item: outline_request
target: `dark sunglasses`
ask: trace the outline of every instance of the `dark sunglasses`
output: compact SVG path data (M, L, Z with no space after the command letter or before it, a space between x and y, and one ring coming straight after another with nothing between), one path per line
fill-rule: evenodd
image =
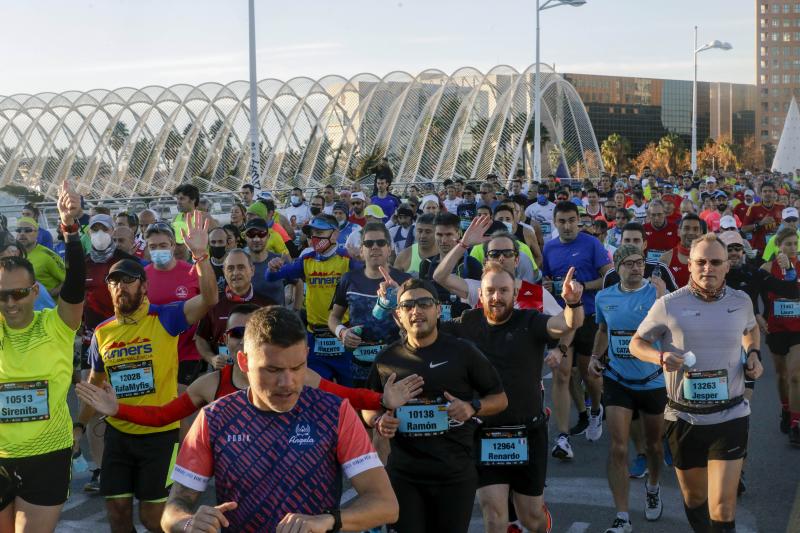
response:
M492 259L497 259L501 257L508 258L512 258L517 256L517 251L513 249L496 249L487 251L487 256Z
M113 286L117 286L121 284L126 285L131 284L140 279L140 278L134 276L125 275L121 276L116 276L112 278L108 276L105 278L106 284Z
M268 231L258 230L248 230L248 231L244 233L247 238L264 238L268 235Z
M32 287L14 289L4 290L0 290L0 301L5 302L10 298L16 301L22 300L29 295L32 291L34 286L30 286Z
M225 333L226 335L235 339L242 339L244 335L245 330L245 326L240 326L227 329Z
M438 303L435 298L429 297L422 297L420 298L402 301L398 303L398 307L407 311L408 311L415 307L415 306L421 309L429 309Z
M35 231L35 229L30 227L17 227L15 230L16 233L31 233Z
M362 243L363 246L369 249L377 245L377 246L381 248L386 246L388 245L388 241L384 239L379 239L375 240L364 240Z
M743 251L744 249L743 245L733 244L732 245L728 245L727 248L728 251Z

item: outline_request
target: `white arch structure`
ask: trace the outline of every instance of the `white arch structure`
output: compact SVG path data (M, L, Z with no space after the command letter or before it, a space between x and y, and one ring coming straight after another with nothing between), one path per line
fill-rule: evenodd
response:
M459 177L476 180L493 171L509 177L532 160L534 65L521 73L503 64L485 74L466 66L449 75L433 68L414 76L405 72L392 72L381 78L364 72L349 79L331 75L317 80L301 77L284 82L268 78L257 83L263 188L317 187L324 183L343 184L362 176L381 157L388 157L399 184ZM41 94L0 96L0 186L17 183L53 199L60 181L73 178L80 193L92 198L169 194L177 185L190 179L204 191L232 191L248 180L249 86L244 80L226 84L208 83L195 87L185 85ZM557 165L579 177L596 177L602 169L602 160L588 115L575 89L548 66L542 65L543 170L555 172Z

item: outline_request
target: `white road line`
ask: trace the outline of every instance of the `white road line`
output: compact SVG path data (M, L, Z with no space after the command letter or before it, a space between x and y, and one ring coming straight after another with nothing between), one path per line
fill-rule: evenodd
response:
M574 522L566 532L567 533L583 533L588 530L590 524L583 522Z

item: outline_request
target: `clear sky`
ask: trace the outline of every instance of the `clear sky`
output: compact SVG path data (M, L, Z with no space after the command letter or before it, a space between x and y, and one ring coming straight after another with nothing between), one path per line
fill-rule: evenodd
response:
M226 82L247 78L247 0L0 0L2 11L0 90L1 95L130 86L196 84L209 81ZM396 69L417 73L430 67L450 73L462 66L474 66L484 72L496 64L507 64L521 70L535 61L535 2L527 0L256 0L258 78L321 77L329 73L350 76L365 70L382 76ZM700 55L699 80L755 83L755 1L749 0L590 0L582 8L560 7L542 12L542 62L555 63L558 71L567 72L692 79L693 25L699 25L700 44L716 39L732 42L733 51L711 50Z

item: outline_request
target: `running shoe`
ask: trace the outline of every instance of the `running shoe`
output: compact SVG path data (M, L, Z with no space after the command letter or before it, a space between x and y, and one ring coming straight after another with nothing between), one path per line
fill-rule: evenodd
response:
M625 520L621 518L617 517L613 522L611 527L605 530L605 533L631 533L633 530L632 524L629 520Z
M589 426L588 410L582 414L587 416L580 416L575 426L569 429L569 436L574 436L583 434Z
M603 430L602 424L604 409L601 403L599 412L595 417L590 410L589 419L589 425L586 429L585 434L586 439L591 442L597 441L601 438Z
M552 456L563 461L568 461L574 459L574 454L569 439L568 435L561 434L558 438L555 445L552 450Z
M790 429L790 414L788 411L781 409L780 427L780 431L785 434L788 434Z
M631 478L640 479L645 477L648 473L647 460L646 455L642 454L638 454L631 466L629 470L629 477Z
M664 464L668 467L673 467L673 459L667 438L665 437L663 440Z
M743 469L741 472L740 479L738 484L737 493L737 497L742 495L742 494L746 492L745 473Z
M663 505L660 496L660 485L655 492L650 492L646 487L646 497L645 516L648 521L656 521L661 517L663 510Z
M792 446L800 448L800 421L795 420L792 424L789 430L789 441Z
M514 522L515 523L509 523L508 527L507 528L507 533L524 533L524 531L518 524Z
M85 483L83 490L88 493L96 493L100 491L100 479L101 469L98 468L92 471L92 476L89 482Z

